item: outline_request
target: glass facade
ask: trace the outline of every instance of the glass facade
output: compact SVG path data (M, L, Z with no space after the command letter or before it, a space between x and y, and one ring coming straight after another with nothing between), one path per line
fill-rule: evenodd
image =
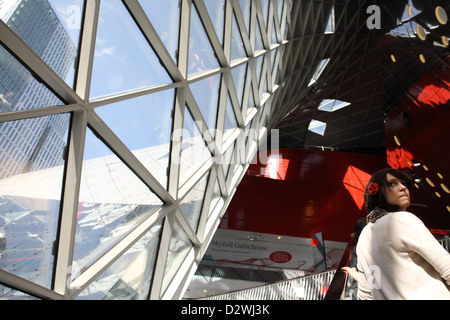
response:
M205 251L248 165L269 133L268 125L283 79L283 57L293 35L290 29L292 0L154 0L148 1L120 0L2 0L0 7L0 296L7 299L178 299L195 269L196 261ZM323 31L329 22L330 9L324 10Z

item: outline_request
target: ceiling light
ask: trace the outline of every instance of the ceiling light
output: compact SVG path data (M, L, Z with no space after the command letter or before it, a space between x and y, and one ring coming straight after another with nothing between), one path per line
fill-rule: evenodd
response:
M417 36L422 40L426 40L427 35L425 30L419 23L416 27Z
M428 184L432 187L435 187L434 183L431 181L432 180L427 177L426 180Z
M438 21L443 25L445 25L446 24L448 19L446 11L441 7L439 6L437 6L435 10L435 14Z
M426 60L423 54L420 54L419 57L422 63L426 63Z
M392 61L395 63L396 61L396 59L394 55L392 53L390 56Z

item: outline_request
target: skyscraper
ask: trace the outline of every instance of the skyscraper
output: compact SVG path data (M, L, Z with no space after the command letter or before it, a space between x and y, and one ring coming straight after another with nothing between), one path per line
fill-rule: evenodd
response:
M67 131L69 116L50 116L31 119L0 123L0 179L17 174L63 164L63 152L66 145ZM30 1L24 0L0 1L0 18L43 60L64 80L73 69L76 53L76 48L54 10L47 0ZM0 47L0 112L7 112L61 105L60 99L43 85L10 54L4 48Z

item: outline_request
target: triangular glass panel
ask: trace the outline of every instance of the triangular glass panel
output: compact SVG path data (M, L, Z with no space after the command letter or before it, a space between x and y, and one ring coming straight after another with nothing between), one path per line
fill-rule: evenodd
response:
M265 50L264 49L264 45L262 37L262 35L259 23L257 21L256 26L256 32L255 47L255 51Z
M258 86L260 86L262 73L264 59L264 55L261 55L255 59L255 66L256 70L257 82Z
M282 15L284 4L284 0L277 0L277 4L278 16L280 23L281 24L282 24L281 19L282 19Z
M250 31L250 23L251 11L251 7L252 1L250 0L239 0L239 2L241 10L247 30L248 34Z
M87 266L104 253L132 229L144 219L154 213L156 209L162 206L163 202L130 169L88 128L86 135L85 155L82 170L75 239L74 265L81 269Z
M330 59L324 59L320 61L318 66L316 69L308 86L310 86L317 82L323 72L328 64L329 63Z
M233 157L235 152L235 143L233 143L232 146L227 149L224 153L222 161L222 168L226 179L228 177L229 169L231 164L234 163Z
M247 65L248 64L244 64L231 70L232 75L234 84L235 86L238 99L241 106L242 108L242 102L244 93L244 89L246 81Z
M166 71L160 63L158 58L120 0L101 1L100 14L93 70L91 91L90 95L91 99L138 89L155 86L172 82Z
M328 21L325 32L326 34L330 33L334 33L335 31L335 13L334 6L333 6L329 15Z
M218 68L219 64L214 51L211 44L195 6L192 6L191 15L190 35L189 44L189 55L188 74L189 76L203 72L212 69Z
M273 22L271 34L271 43L274 44L278 42L278 36L276 31L275 20L274 18L273 21Z
M261 0L261 4L262 12L264 20L265 27L267 30L268 20L268 15L270 2L269 1L271 0Z
M50 106L60 106L65 104L57 97L45 86L40 82L36 80L30 72L6 50L0 44L0 74L2 78L0 82L0 113L24 110L44 108Z
M105 271L81 293L77 297L78 300L144 300L148 298L150 288L152 283L162 228L162 221L154 226L146 233Z
M215 30L218 38L220 41L223 45L224 29L225 6L225 0L204 0L204 3L206 7Z
M164 275L162 289L165 290L170 283L182 263L186 257L189 251L193 246L193 244L187 235L177 221L175 221L172 232L169 247L167 254L167 258L164 271Z
M422 11L414 6L413 1L409 0L407 4L406 5L401 18L401 21L398 22L404 22L405 20L409 20L413 17L421 13Z
M57 238L61 201L64 179L64 149L68 142L68 135L70 123L70 114L56 114L43 117L25 119L0 123L0 190L0 269L27 280L43 287L50 288L53 269L54 257L52 247ZM2 291L2 298L7 299L6 293Z
M178 60L177 51L178 53L180 11L179 0L157 0L147 1L139 0L140 4L144 10L152 24L176 64ZM158 11L154 9L158 7ZM160 13L164 12L164 14Z
M200 110L211 134L214 138L216 130L218 105L221 82L221 75L220 74L211 76L203 80L194 83L189 86Z
M200 215L202 211L205 195L205 193L208 183L209 174L205 174L197 183L187 194L180 203L180 208L186 217L194 231L197 231L200 218Z
M333 112L348 106L350 103L338 100L332 99L323 99L318 109L319 110L329 112Z
M0 10L0 18L9 27L57 74L72 88L74 84L74 67L77 56L83 5L79 0L75 5L69 2L63 2L54 0L44 1L19 1L1 1Z
M209 215L212 213L219 202L222 196L222 194L218 180L217 178L214 185L214 187L213 192L211 198L210 206Z
M169 154L170 150L172 122L171 115L174 104L174 90L167 90L133 99L123 101L95 109L97 113L144 165L150 173L152 173L162 186L167 186L167 170L169 162Z
M180 169L180 180L179 187L183 186L202 165L212 158L212 155L208 148L199 128L203 124L199 122L195 122L187 106L186 106L185 110L181 156Z
M315 133L323 136L325 132L326 128L326 123L316 120L312 119L314 120L311 120L308 130Z
M233 129L237 128L237 122L233 106L230 98L227 94L227 101L225 117L223 140L224 141L226 140Z
M241 33L237 23L235 15L233 14L232 30L231 49L231 61L238 59L247 57Z
M250 86L250 93L248 103L247 110L249 111L253 108L255 108L255 102L253 86Z
M272 73L275 67L275 62L278 51L278 48L277 48L271 51L271 67Z

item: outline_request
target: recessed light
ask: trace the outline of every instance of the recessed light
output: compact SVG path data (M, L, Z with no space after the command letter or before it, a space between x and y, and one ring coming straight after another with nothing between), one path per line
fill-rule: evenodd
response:
M443 25L445 25L447 23L448 19L446 11L441 7L439 6L437 6L435 10L435 14L438 21Z

